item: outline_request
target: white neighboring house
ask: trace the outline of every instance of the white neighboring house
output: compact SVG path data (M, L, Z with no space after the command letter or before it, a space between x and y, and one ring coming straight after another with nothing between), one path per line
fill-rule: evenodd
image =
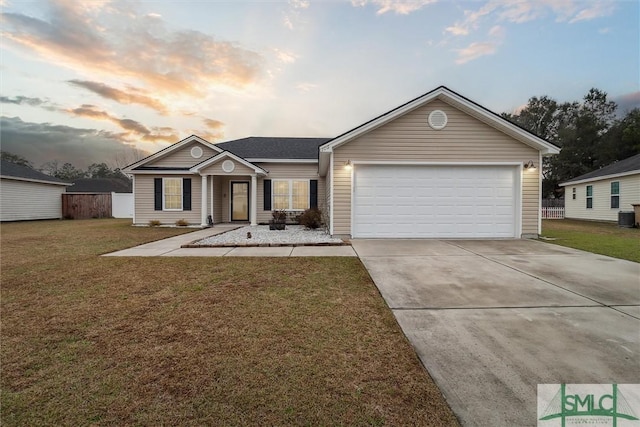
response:
M574 178L559 185L565 188L565 218L572 219L580 219L606 221L618 221L618 211L634 211L633 204L640 204L640 154L638 154L605 167Z
M62 194L67 186L72 185L59 179L37 171L31 168L14 164L3 160L0 165L0 221L36 220L41 219L62 219Z

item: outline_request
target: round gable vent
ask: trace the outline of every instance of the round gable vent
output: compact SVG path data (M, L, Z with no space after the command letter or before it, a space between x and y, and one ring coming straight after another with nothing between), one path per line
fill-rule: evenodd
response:
M235 165L233 161L229 160L225 160L222 164L222 168L224 172L229 173L233 172L234 168L235 170Z
M202 148L198 146L194 146L193 148L192 146L190 153L193 158L197 159L202 157L203 153L203 152Z
M440 130L444 128L447 124L448 119L446 113L440 110L434 110L429 114L428 118L428 122L430 127L435 130Z

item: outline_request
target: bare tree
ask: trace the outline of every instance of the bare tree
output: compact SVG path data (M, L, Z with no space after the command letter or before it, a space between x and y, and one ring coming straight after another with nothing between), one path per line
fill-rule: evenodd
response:
M128 147L116 153L113 160L110 162L112 169L116 170L120 170L131 164L136 162L148 156L150 153L140 149L133 146L128 146Z

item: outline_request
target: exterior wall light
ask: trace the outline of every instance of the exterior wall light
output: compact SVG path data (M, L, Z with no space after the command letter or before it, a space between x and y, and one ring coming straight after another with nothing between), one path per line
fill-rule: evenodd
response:
M347 160L344 166L346 170L351 170L352 168L352 164L350 160Z
M532 160L531 160L525 164L524 165L524 170L536 171L536 168Z

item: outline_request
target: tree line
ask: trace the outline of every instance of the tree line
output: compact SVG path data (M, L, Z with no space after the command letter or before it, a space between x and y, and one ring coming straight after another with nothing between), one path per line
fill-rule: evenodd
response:
M68 162L61 164L57 160L53 160L42 165L38 170L46 174L60 179L64 181L71 182L83 178L111 178L125 181L129 181L129 178L121 172L119 168L111 168L105 163L94 163L88 166L86 170L81 169ZM36 169L30 161L23 157L15 154L4 151L0 151L0 157L4 160L16 164Z
M559 155L544 157L542 166L543 180L543 198L563 196L563 189L558 184L586 173L595 170L640 153L640 109L635 108L621 116L617 115L617 104L607 99L607 93L592 87L581 101L559 103L548 96L530 98L524 108L515 114L503 113L503 117L542 138L560 147Z

